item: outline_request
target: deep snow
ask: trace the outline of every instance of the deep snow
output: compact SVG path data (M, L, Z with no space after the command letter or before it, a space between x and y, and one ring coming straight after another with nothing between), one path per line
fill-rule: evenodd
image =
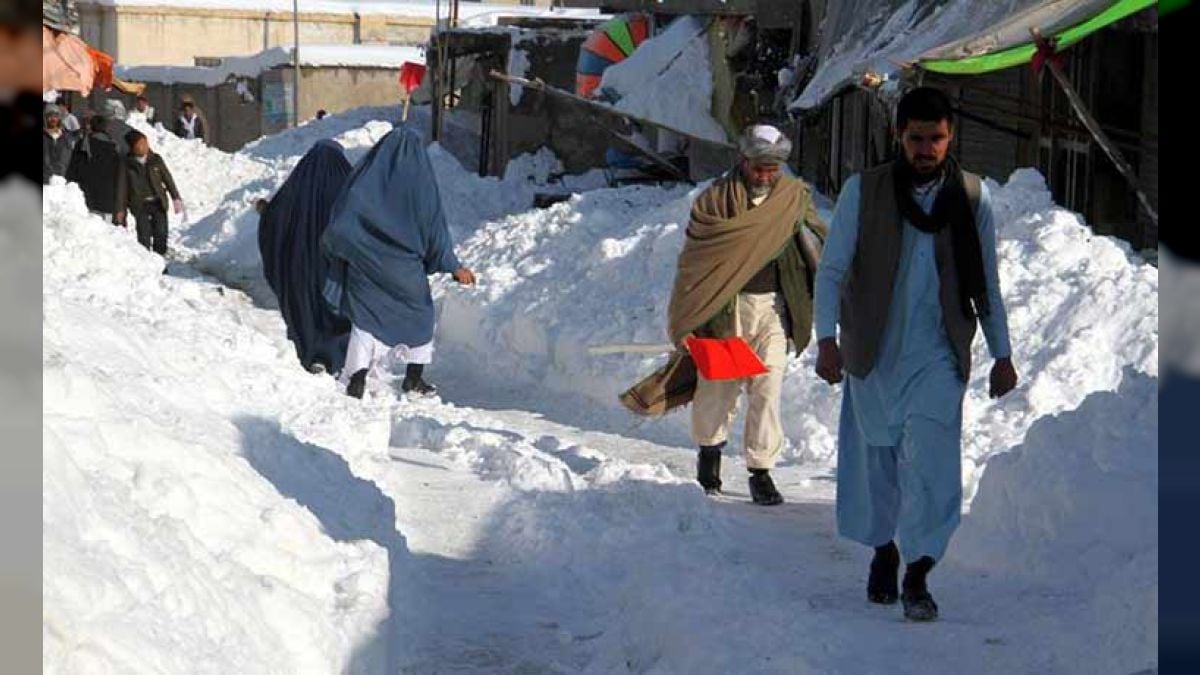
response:
M303 372L263 291L252 202L275 189L312 141L335 137L355 160L396 121L398 109L382 107L333 116L227 154L156 131L150 137L180 182L189 218L173 223L168 271L127 233L87 214L76 186L52 185L43 192L43 527L43 661L46 672L902 672L1133 672L1157 662L1157 270L1052 205L1039 176L1026 170L993 187L998 197L1002 268L1022 386L1009 400L987 402L977 381L967 405L967 484L979 489L949 556L932 577L944 620L931 626L906 626L895 608L871 607L861 595L868 552L833 535L831 503L837 392L816 383L807 354L792 367L786 392L789 464L775 473L789 503L771 511L747 505L741 463L731 456L724 472L732 496L710 501L689 480L693 460L679 414L653 424L630 419L613 395L654 364L654 359L584 356L588 343L662 340L662 314L690 191L652 188L593 189L595 176L564 180L582 193L545 211L528 208L534 192L545 190L556 163L547 154L522 159L504 180L477 178L435 145L430 148L460 251L483 279L476 291L438 284L442 310L435 378L446 400L407 401L377 382L362 402L343 397L331 377Z

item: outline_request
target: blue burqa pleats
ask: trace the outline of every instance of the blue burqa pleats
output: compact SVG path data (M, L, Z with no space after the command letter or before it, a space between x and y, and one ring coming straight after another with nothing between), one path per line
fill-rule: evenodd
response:
M389 346L406 345L413 347L428 343L433 339L435 313L427 275L453 272L461 266L453 250L433 168L420 136L410 128L398 127L381 139L355 168L334 205L332 221L321 242L330 264L324 291L325 299L336 312Z
M321 296L329 265L321 251L321 238L329 223L334 203L352 169L338 143L322 139L307 152L272 199L260 217L258 237L264 275L279 301L280 310L287 326L289 339L294 343L298 358L306 369L319 363L332 372L342 368L350 327L347 319L335 316Z

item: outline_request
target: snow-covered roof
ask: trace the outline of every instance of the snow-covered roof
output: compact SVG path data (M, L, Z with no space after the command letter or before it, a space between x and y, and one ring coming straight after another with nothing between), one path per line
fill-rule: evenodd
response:
M300 4L300 12L347 14L351 13L419 17L434 17L439 8L439 3L434 0L303 0ZM461 3L459 9L460 20L465 24L480 25L495 24L498 17L519 16L587 17L599 15L598 9L536 7L483 3ZM165 7L203 9L247 9L278 12L292 12L293 0L153 0L81 0L79 4L133 7ZM449 0L444 0L440 3L440 16L446 16L449 11Z
M922 56L937 54L941 58L955 58L989 52L1028 40L1030 26L1040 27L1046 35L1095 15L1114 4L1114 0L858 0L829 4L817 53L818 65L813 77L791 107L796 110L818 107L840 90L855 83L868 71L885 75L895 74L903 64Z
M253 77L276 66L292 64L293 49L290 45L269 49L252 56L223 58L220 66L212 67L190 66L119 66L115 69L118 76L126 80L146 82L217 85L233 77ZM406 62L425 63L424 48L412 46L362 45L301 45L299 50L300 65L312 67L400 68Z

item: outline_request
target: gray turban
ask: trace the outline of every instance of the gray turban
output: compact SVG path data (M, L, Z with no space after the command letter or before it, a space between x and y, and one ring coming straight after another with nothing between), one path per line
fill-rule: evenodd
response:
M738 148L742 157L752 160L767 160L785 163L791 155L792 143L781 131L771 125L754 125L747 128L739 139Z

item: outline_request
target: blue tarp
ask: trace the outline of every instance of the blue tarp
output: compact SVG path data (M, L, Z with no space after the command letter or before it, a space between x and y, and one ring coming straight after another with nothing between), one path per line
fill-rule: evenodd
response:
M434 329L434 308L427 275L453 272L461 266L453 250L433 168L419 133L401 126L382 138L356 167L334 205L332 221L323 238L323 249L331 261L324 296L337 313L389 346L404 345L415 347L432 341Z
M320 249L321 238L329 222L335 200L352 169L338 143L323 139L305 154L261 215L258 235L264 275L279 301L280 310L287 325L288 335L295 345L298 358L307 369L320 362L331 372L340 370L344 361L350 328L349 322L334 315L321 297L328 265Z

